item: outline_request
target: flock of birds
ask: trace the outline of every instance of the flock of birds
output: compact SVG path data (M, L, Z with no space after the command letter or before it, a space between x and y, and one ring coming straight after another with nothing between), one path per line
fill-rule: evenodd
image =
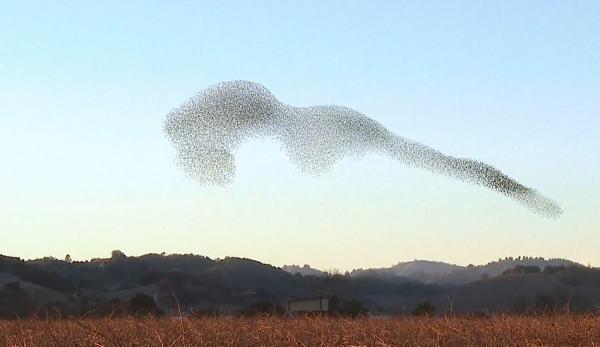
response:
M444 176L488 188L515 200L543 217L557 217L563 212L558 204L537 191L518 182L491 165L472 159L452 157L425 145L394 134L376 121L348 107L331 105L306 107L295 107L281 102L264 86L248 81L229 81L214 85L200 92L168 114L165 124L165 134L176 147L178 164L192 177L205 184L225 185L233 180L235 172L234 150L246 140L259 137L268 137L281 142L291 160L305 173L318 174L327 170L339 159L349 156L361 156L368 153L381 153L411 167L420 168Z

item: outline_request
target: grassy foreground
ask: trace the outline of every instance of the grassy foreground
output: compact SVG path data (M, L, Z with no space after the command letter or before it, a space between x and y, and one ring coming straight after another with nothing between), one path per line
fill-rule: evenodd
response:
M501 316L486 318L474 318L456 317L374 319L310 318L207 318L176 320L170 319L138 318L35 320L0 320L0 346L204 346L441 346L589 346L600 345L600 317L569 315L535 317Z

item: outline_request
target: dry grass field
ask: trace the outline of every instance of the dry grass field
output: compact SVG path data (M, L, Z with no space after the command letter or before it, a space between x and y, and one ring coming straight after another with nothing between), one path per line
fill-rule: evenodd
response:
M589 346L600 345L600 317L569 315L535 317L500 316L484 318L451 317L374 319L310 318L207 318L176 320L172 319L136 318L39 320L0 320L0 345L13 346Z

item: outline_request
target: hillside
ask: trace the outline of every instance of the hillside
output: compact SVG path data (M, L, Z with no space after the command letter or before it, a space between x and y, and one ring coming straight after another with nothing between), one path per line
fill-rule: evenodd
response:
M485 265L463 267L436 262L420 261L398 264L390 268L378 270L359 270L346 275L330 275L305 266L293 275L288 271L297 269L291 267L279 268L250 259L238 258L212 259L191 254L181 255L150 254L138 257L128 257L116 250L110 258L78 262L73 262L47 258L25 261L17 258L0 256L0 316L8 317L21 316L33 313L92 314L100 315L128 311L173 313L179 310L189 313L229 314L286 308L286 299L320 296L334 297L341 302L353 303L357 310L377 314L408 314L421 302L430 301L441 312L450 309L463 312L484 311L524 311L548 308L552 301L552 310L568 304L575 310L593 310L600 306L600 270L584 267L565 260L544 260L540 258L503 260Z
M350 275L354 277L403 277L427 283L433 283L443 285L450 285L459 286L485 278L494 277L509 269L519 266L537 266L542 270L548 266L583 266L567 259L546 259L539 257L508 257L483 265L473 266L475 265L463 266L455 265L442 262L436 262L424 260L418 260L400 263L388 268L381 268L362 270L353 270Z

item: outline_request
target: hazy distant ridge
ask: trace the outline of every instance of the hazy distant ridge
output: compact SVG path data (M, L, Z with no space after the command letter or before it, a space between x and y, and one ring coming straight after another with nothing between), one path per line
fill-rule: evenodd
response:
M478 280L484 277L492 277L500 275L503 272L516 266L537 266L542 270L547 266L561 266L582 265L566 259L546 259L539 257L509 257L483 265L477 265L461 266L437 261L421 260L417 260L405 262L400 262L388 268L356 269L348 273L352 277L401 277L428 283L448 284L459 285L464 284ZM308 264L302 267L296 266L284 266L282 269L293 274L324 276L327 272L312 268Z

